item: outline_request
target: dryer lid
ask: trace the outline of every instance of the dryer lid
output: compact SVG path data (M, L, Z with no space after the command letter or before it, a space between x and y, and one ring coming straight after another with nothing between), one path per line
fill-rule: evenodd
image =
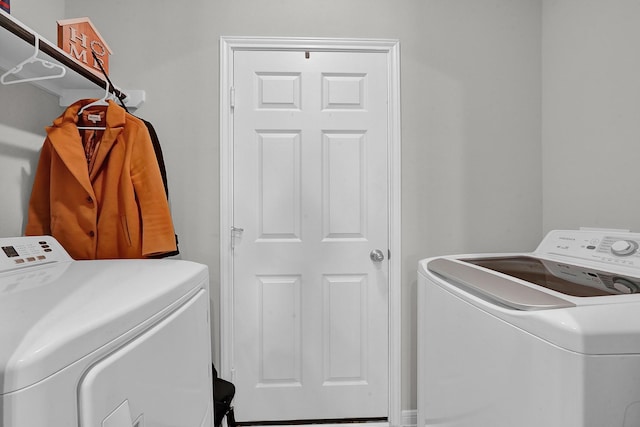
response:
M29 386L61 370L128 332L136 329L146 321L201 288L208 289L208 271L206 266L188 261L162 259L164 260L113 260L75 261L36 266L32 268L0 274L0 374L1 382L0 395Z

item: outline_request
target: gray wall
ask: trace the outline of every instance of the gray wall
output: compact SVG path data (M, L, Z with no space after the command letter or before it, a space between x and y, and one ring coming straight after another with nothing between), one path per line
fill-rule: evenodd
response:
M25 225L28 200L33 180L33 173L37 164L39 152L45 133L44 129L61 111L56 98L41 90L27 84L4 86L0 84L0 236L12 236L21 235ZM64 0L55 0L44 2L33 0L23 1L12 4L12 14L28 26L55 43L56 39L56 19L63 19Z
M538 0L231 0L176 2L154 0L112 1L66 0L63 6L34 10L46 1L22 0L15 5L13 15L54 41L56 19L89 16L114 52L110 62L112 80L122 88L146 90L148 100L136 114L153 122L160 136L168 169L172 208L184 258L206 263L210 267L213 305L215 310L219 285L219 124L219 80L218 41L220 36L282 36L399 39L401 46L403 241L403 409L415 409L415 312L416 264L419 259L442 253L531 250L541 238L543 213L541 133L542 59L542 2ZM0 126L23 133L13 139L33 147L33 134L43 135L42 128L61 112L49 95L30 87L0 87ZM0 140L0 160L12 163L11 184L3 187L0 197L18 207L2 214L8 225L0 235L20 235L28 192L35 151L30 147L18 160L3 152ZM214 313L213 335L216 358L219 320ZM20 114L10 114L19 103Z
M631 0L602 1L594 0L546 0L544 4L543 71L543 131L542 135L544 191L543 230L580 226L622 228L640 231L640 195L637 185L637 171L640 160L640 56L637 51L640 37L640 2Z

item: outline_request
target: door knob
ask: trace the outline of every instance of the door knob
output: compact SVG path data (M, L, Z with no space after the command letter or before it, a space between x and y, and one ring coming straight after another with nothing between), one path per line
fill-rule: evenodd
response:
M382 251L378 249L375 249L370 252L370 259L374 262L380 262L384 260L384 255Z

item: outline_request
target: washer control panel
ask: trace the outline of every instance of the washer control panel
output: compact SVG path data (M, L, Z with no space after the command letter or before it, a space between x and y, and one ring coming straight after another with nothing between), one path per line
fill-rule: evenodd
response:
M27 236L23 237L0 238L0 273L28 267L65 261L72 261L72 259L60 244L52 236Z
M558 254L586 260L595 260L609 264L635 268L640 268L640 234L615 230L555 230L548 233L535 251L539 253Z

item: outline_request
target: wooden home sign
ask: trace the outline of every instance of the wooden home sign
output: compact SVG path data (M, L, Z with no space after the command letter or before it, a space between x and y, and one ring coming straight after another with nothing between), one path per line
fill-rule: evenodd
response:
M100 67L94 58L91 52L95 52L106 73L109 73L109 56L113 53L104 40L88 18L84 17L57 21L58 27L58 47L67 53L76 60L90 69L96 71L102 75Z

